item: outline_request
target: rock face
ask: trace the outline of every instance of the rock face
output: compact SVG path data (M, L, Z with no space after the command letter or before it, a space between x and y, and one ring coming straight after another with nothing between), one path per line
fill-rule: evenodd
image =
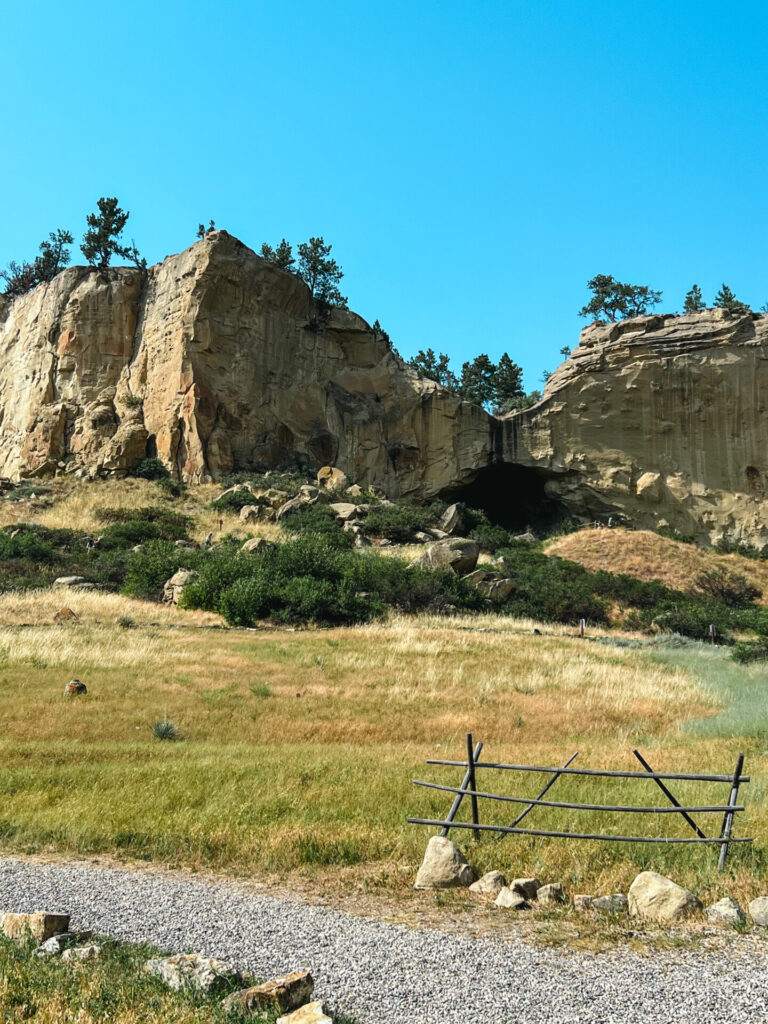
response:
M529 410L503 419L502 460L543 473L545 496L581 518L617 516L638 528L669 527L712 544L726 537L763 547L768 541L768 418L763 414L768 387L768 317L750 313L733 317L717 308L683 316L647 316L619 323L586 327L569 359L548 379L543 401Z
M176 477L192 483L217 478L233 469L301 462L308 468L338 467L330 482L336 488L347 478L394 493L431 494L465 481L492 457L493 417L430 381L419 378L357 314L336 308L324 320L303 281L260 257L222 230L143 273L133 268L68 268L53 281L0 308L0 476L46 474L68 457L67 471L122 474L146 456L158 456Z
M345 483L382 488L389 496L442 497L484 507L516 529L558 512L583 521L613 517L641 528L668 527L710 543L726 538L762 547L768 544L768 418L762 414L768 382L768 316L708 310L684 316L656 315L586 328L568 360L549 378L542 401L530 409L497 418L414 373L360 316L337 308L324 317L300 279L270 263L221 230L143 273L135 268L70 268L15 301L0 300L0 477L40 476L57 471L89 476L126 473L145 457L159 457L176 478L189 482L215 480L234 469L298 464L321 473L320 482L341 494Z

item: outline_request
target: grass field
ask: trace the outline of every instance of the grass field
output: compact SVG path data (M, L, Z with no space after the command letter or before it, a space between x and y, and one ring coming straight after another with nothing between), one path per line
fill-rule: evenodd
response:
M0 600L0 842L6 851L108 854L266 878L313 875L319 891L341 884L406 895L431 830L405 824L406 816L441 817L451 795L413 788L415 776L457 785L460 770L424 766L426 757L464 757L464 733L472 731L490 759L558 765L577 749L582 767L637 768L630 748L638 746L658 770L730 772L741 749L754 782L745 788L749 812L738 820L737 833L755 835L755 846L735 847L727 880L716 874L716 849L490 837L475 845L464 832L458 837L475 867L563 880L570 891L624 890L638 870L651 866L708 895L729 893L747 900L766 888L766 669L738 667L719 649L628 648L581 640L565 627L541 626L544 635L532 635L533 623L505 618L393 618L384 624L339 630L222 630L215 616L173 610L112 595L46 592ZM685 835L670 816L611 816L540 808L526 818L531 827ZM554 800L657 803L653 784L562 781L549 794ZM491 779L486 771L478 782L515 795L535 795L542 777ZM676 794L691 802L722 802L728 788L677 783ZM180 741L159 741L152 733L153 722L168 718L177 725ZM61 691L72 676L87 683L88 696L67 701ZM80 618L73 624L53 624L53 614L65 602ZM481 805L496 824L514 818L514 809Z

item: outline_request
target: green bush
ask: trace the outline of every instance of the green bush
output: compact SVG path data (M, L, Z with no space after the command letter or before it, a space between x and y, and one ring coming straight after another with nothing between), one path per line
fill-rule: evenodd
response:
M425 531L434 524L434 519L428 509L408 504L403 501L392 505L384 505L374 508L365 520L364 533L368 536L383 537L395 543L409 543L416 532Z
M170 475L167 469L160 459L153 457L141 460L133 471L132 476L139 478L154 481L170 477Z
M239 512L239 510L248 505L260 504L259 502L250 491L245 490L226 493L222 495L211 503L211 508L220 511L226 510Z
M481 550L489 553L494 554L508 546L513 542L509 531L499 526L488 524L484 524L476 527L470 531L469 537L477 542L480 546Z
M763 595L760 589L750 583L745 576L722 566L717 566L699 573L694 582L694 590L705 597L720 601L729 607L743 607L752 603Z
M764 661L768 660L768 638L764 638L757 642L747 643L740 643L734 646L732 653L732 658L740 664L747 664L759 661Z
M96 510L95 515L100 522L108 523L143 522L157 523L180 539L186 536L193 523L192 517L158 506L147 506L139 509L125 508L103 508Z
M158 740L165 741L176 741L180 739L180 734L175 724L170 720L166 718L155 722L152 728L153 734Z
M607 603L595 593L595 586L590 574L581 566L563 559L546 556L521 543L512 545L502 550L505 574L516 581L516 591L506 607L515 614L539 619L575 624L582 618L594 623L607 623Z
M353 538L351 534L344 532L334 513L327 505L316 504L305 506L282 518L281 524L289 533L304 535L322 535L326 537L337 547L353 547Z
M179 568L195 568L197 562L202 556L201 552L178 547L172 542L165 540L150 540L142 552L130 552L127 557L124 578L121 591L125 595L140 598L157 600L161 597L164 584Z

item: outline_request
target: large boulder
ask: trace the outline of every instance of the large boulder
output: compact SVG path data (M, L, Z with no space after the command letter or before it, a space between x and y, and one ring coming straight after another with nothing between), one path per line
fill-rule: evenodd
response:
M318 471L317 478L318 487L327 491L338 493L345 491L349 486L349 481L346 475L341 470L329 466L325 466Z
M506 600L516 588L515 581L498 573L478 568L464 577L465 581L479 591L482 595L490 600L500 602Z
M199 573L193 570L179 569L173 576L166 581L163 591L163 598L164 602L177 605L182 595L185 586L199 577Z
M146 972L158 977L170 988L174 990L190 989L214 994L219 991L231 989L234 984L242 984L249 979L229 963L199 954L179 954L163 958L156 958L148 960L145 965Z
M422 864L417 874L414 889L439 889L468 886L472 883L474 876L472 869L457 846L446 837L432 836L429 841Z
M476 567L480 550L479 545L475 541L459 538L454 538L439 541L431 545L420 559L421 563L433 568L449 568L458 575L465 575L472 572Z
M628 895L629 911L631 915L645 920L666 923L674 922L688 918L701 910L701 903L693 893L677 884L667 877L652 871L644 871L637 876L630 887Z
M449 536L454 536L462 533L464 529L464 519L458 504L454 503L447 508L440 520L441 529Z
M8 938L16 940L23 940L29 935L39 943L43 943L54 936L68 931L70 918L68 914L39 911L31 913L14 913L10 912L0 915L0 930Z
M242 1015L249 1015L268 1010L286 1013L295 1010L309 1001L314 989L314 981L308 971L297 971L277 977L258 985L232 993L223 1000L222 1007L226 1012L235 1011Z
M738 902L729 897L725 897L706 908L706 915L709 922L716 924L721 924L727 926L735 926L743 923L745 919L745 915Z
M768 927L768 896L761 896L751 901L748 906L749 913L752 920L758 927Z
M325 1014L323 1005L321 1001L316 1001L307 1004L292 1012L277 1019L276 1024L333 1024L332 1018Z

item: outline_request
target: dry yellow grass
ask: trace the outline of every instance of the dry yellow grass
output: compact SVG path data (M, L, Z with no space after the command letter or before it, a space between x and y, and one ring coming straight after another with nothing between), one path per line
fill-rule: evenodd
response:
M705 570L720 566L743 575L762 592L762 604L768 604L768 562L759 561L732 554L726 555L704 550L695 546L663 537L649 531L629 531L621 528L596 530L588 529L560 537L545 545L546 554L559 556L580 563L589 569L628 574L645 581L656 580L672 588L685 591L690 590L697 575Z

